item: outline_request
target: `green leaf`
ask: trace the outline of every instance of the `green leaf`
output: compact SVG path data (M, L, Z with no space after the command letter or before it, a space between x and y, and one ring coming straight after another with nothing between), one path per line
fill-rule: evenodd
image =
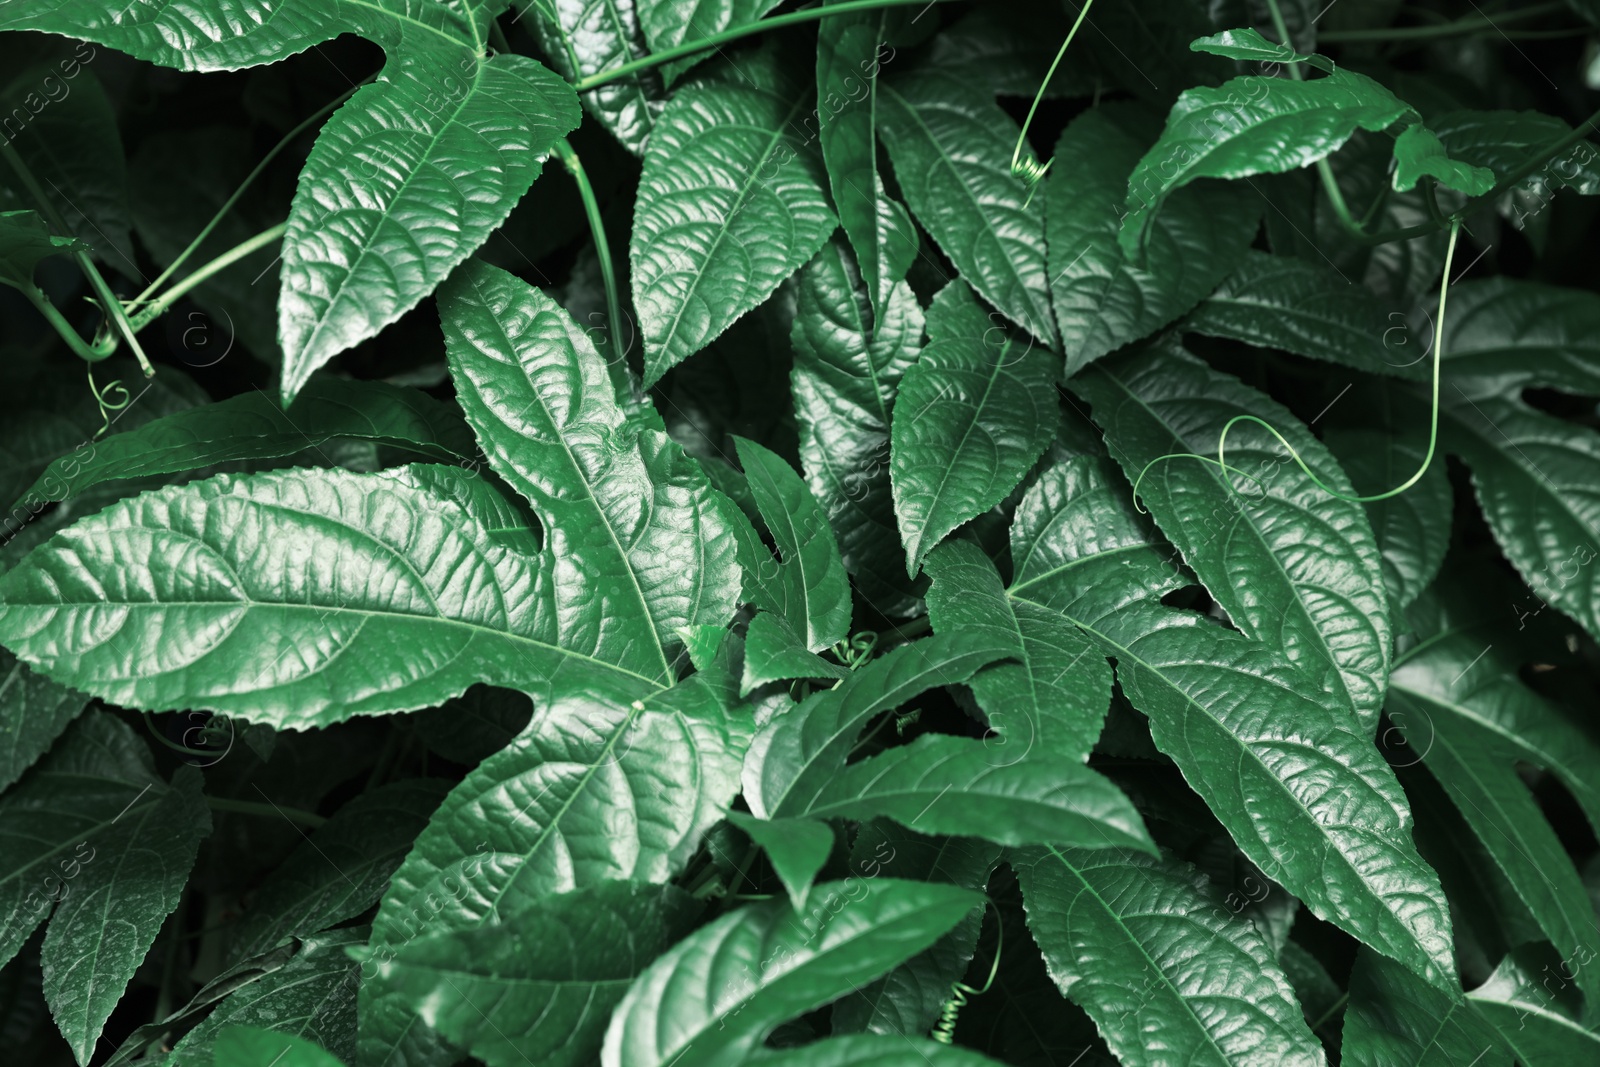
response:
M766 854L775 874L783 885L796 912L804 910L813 882L830 857L835 841L834 831L823 822L808 818L794 818L762 820L740 812L729 812L729 821L750 837Z
M372 941L378 961L423 932L441 934L486 928L533 901L619 879L662 884L684 867L708 829L723 818L739 786L740 766L753 728L745 712L736 709L732 681L720 666L634 703L580 699L539 708L533 722L509 747L484 761L450 793L394 876L374 924ZM362 985L362 1061L407 1063L417 1037L408 999L372 980Z
M645 385L654 385L664 373L720 336L735 320L767 299L781 282L813 256L838 224L828 205L823 166L813 140L802 140L795 125L810 103L801 86L785 74L772 50L738 61L738 80L730 75L695 82L674 95L653 132L645 157L630 246L633 296L644 339ZM672 22L681 32L690 25L679 6L662 2L655 6L672 11ZM649 8L642 15L649 33Z
M492 1067L521 1067L529 1063L561 1067L591 1063L599 1048L611 1012L643 968L670 944L674 933L695 910L694 902L681 891L623 881L597 883L581 891L547 897L489 927L429 934L401 945L394 957L379 964L377 978L409 999L426 1023Z
M835 688L817 693L762 728L751 745L745 761L743 793L753 813L764 819L803 814L844 765L862 727L876 714L899 707L914 696L932 687L963 682L978 669L1009 653L1007 645L988 636L938 635L896 647L861 667Z
M1475 378L1483 381L1460 386L1468 394L1530 386L1559 389L1587 395L1600 395L1600 296L1587 291L1510 278L1498 277L1451 286L1443 339L1442 372L1450 378ZM1412 315L1411 330L1432 332L1432 322L1420 310ZM1444 402L1459 406L1463 392L1444 386Z
M78 240L112 268L130 278L140 276L132 253L127 169L115 111L99 79L83 65L95 55L82 62L84 46L80 45L73 58L23 68L0 93L0 114L7 116L6 137ZM8 166L0 175L0 186L17 184ZM18 187L12 199L17 206L29 201ZM17 129L16 115L26 115L28 120ZM5 194L0 191L0 204L5 204Z
M1592 1062L1600 1051L1600 1034L1580 1024L1557 996L1552 996L1550 964L1538 972L1515 953L1506 957L1487 981L1467 995L1471 1007L1494 1028L1504 1046L1510 1050L1520 1067L1568 1067L1576 1063ZM1560 963L1553 992L1560 995L1570 964Z
M932 733L852 764L835 774L804 807L787 809L809 817L859 820L886 817L925 833L979 837L1006 846L1053 844L1089 848L1130 848L1156 852L1132 803L1109 781L1076 760L1040 750L1020 759L998 757L979 740Z
M700 1067L707 1064L744 1062L778 1024L836 999L924 948L982 902L982 896L958 887L879 878L849 886L848 881L821 884L813 890L811 907L802 915L778 901L742 908L705 925L667 951L646 970L615 1011L602 1052L602 1067Z
M871 1032L917 1039L931 1031L954 984L968 971L988 910L968 913L955 927L928 948L835 1003L832 1010L834 1033ZM983 893L1004 852L1000 847L977 838L924 836L883 819L861 825L851 852L851 872L869 879L891 869L896 877L956 885Z
M779 4L780 0L637 0L640 21L651 52L659 52L695 41L713 37L724 31L753 23ZM708 51L663 64L663 76L669 86L684 72L711 55Z
M76 238L52 235L41 216L36 211L23 211L0 212L0 283L25 292L36 292L33 276L36 265L45 258L68 253L83 246Z
M1013 862L1023 889L1029 926L1058 988L1089 1013L1113 1052L1129 1067L1177 1062L1214 1065L1262 1063L1324 1065L1324 1053L1305 1023L1288 982L1268 946L1251 924L1225 912L1221 901L1186 864L1119 851L1046 848L1019 853Z
M792 381L795 414L800 434L800 456L813 494L828 512L847 569L853 574L865 600L893 613L910 597L897 577L902 553L894 514L889 462L891 414L899 383L919 354L924 327L924 313L907 284L898 282L874 314L864 296L850 254L837 239L830 242L800 271L797 308L793 330L794 367Z
M253 1027L233 1026L221 1032L215 1043L214 1067L342 1067L340 1061L312 1042L286 1034Z
M1382 131L1412 110L1372 78L1341 68L1323 77L1301 82L1251 75L1235 78L1216 88L1200 87L1184 91L1170 112L1161 137L1142 158L1130 177L1126 217L1118 237L1126 254L1142 260L1151 221L1173 191L1199 178L1242 178L1258 174L1287 172L1314 163L1336 151L1359 129Z
M19 779L25 770L41 757L88 704L88 698L67 689L32 671L7 650L0 648L0 790L7 789Z
M365 942L366 927L326 931L302 940L297 954L284 965L228 995L205 1019L172 1048L162 1067L186 1067L213 1062L224 1034L236 1027L250 1027L312 1043L343 1064L355 1064L356 991L366 970L347 953Z
M799 475L781 458L754 442L737 436L733 439L752 495L775 542L781 559L775 579L766 585L780 598L776 609L810 651L818 651L838 643L848 635L852 609L849 581L835 539L825 514Z
M918 237L904 206L886 192L878 166L877 144L878 78L881 65L897 53L888 44L892 31L904 22L904 14L889 8L827 18L819 25L816 76L817 92L816 133L826 167L832 198L862 277L872 307L879 317L886 316L897 283L904 279L918 252Z
M218 402L181 411L96 443L53 462L28 491L43 500L63 500L99 484L196 470L218 464L285 457L340 437L369 440L410 451L446 463L475 455L477 446L464 422L445 405L416 390L384 383L322 378L311 381L287 411L265 394L255 390Z
M447 784L437 779L409 779L362 793L306 838L255 889L248 909L230 933L227 957L234 962L264 953L291 937L303 937L358 916L378 901L396 870L447 791Z
M1402 313L1385 314L1385 305L1366 287L1349 282L1324 262L1248 250L1238 268L1181 323L1182 330L1288 352L1373 373L1424 381L1431 372L1426 360L1432 337L1413 345ZM1456 289L1451 290L1451 318L1455 316ZM1157 225L1174 211L1176 206L1158 218Z
M939 294L930 313L930 342L902 380L892 419L890 465L896 515L905 549L907 574L915 577L928 553L951 531L999 503L1020 481L1049 442L1059 417L1051 356L989 322L964 284L954 282Z
M1481 510L1506 555L1541 601L1570 616L1592 635L1600 635L1600 567L1590 566L1600 548L1594 531L1600 530L1600 494L1592 475L1600 456L1600 436L1592 430L1554 418L1506 395L1469 396L1457 385L1444 392L1441 431L1448 447L1468 461Z
M53 1016L80 1064L88 1064L105 1024L166 919L178 903L201 838L210 830L210 816L200 793L200 774L184 767L169 786L156 775L148 748L120 721L104 712L81 718L52 752L0 801L0 849L0 960L9 960L36 927L50 917L43 948L44 992Z
M1411 190L1424 176L1435 178L1441 186L1474 196L1486 194L1495 186L1495 174L1488 169L1451 158L1438 136L1419 123L1406 128L1397 138L1394 147L1396 169L1392 180L1394 189L1401 192Z
M739 695L746 696L754 689L772 682L799 679L817 679L838 680L848 676L849 670L811 653L781 616L763 611L752 620L746 635L743 671Z
M1150 469L1140 486L1140 497L1204 585L1243 634L1268 644L1280 644L1284 655L1307 675L1314 690L1326 690L1329 710L1342 711L1368 733L1376 726L1389 665L1390 633L1385 590L1372 530L1361 505L1334 497L1311 481L1267 429L1245 422L1231 432L1226 462L1241 473L1223 472L1214 462L1167 458ZM1099 364L1073 380L1072 389L1091 404L1113 454L1131 482L1156 458L1181 453L1215 456L1218 431L1234 415L1251 414L1279 429L1324 483L1353 496L1349 482L1330 453L1291 413L1229 376L1217 373L1173 346L1163 346Z
M593 626L604 617L611 647L624 646L618 658L661 682L673 678L671 659L679 627L728 622L737 603L738 571L714 497L701 472L664 433L630 424L614 394L599 355L585 333L549 296L501 270L476 262L465 266L441 293L441 309L452 376L465 412L497 472L528 500L547 524L549 546L564 567L585 576L579 601L563 608L582 612Z
M1274 649L1246 639L1198 613L1165 608L1158 598L1191 583L1156 544L1131 508L1127 485L1100 459L1082 456L1047 470L1018 507L1010 544L1016 574L1009 595L1056 612L1082 629L1115 661L1123 691L1134 707L1147 714L1155 746L1171 757L1250 861L1322 917L1417 971L1442 990L1457 990L1448 909L1434 873L1418 856L1410 840L1410 814L1395 775L1349 714L1325 706L1326 695Z
M1298 52L1283 43L1266 40L1256 29L1246 27L1241 29L1231 29L1193 41L1189 46L1193 51L1222 56L1236 61L1277 64L1284 63L1309 63L1325 71L1335 69L1330 61L1318 55Z
M1131 263L1116 240L1128 176L1160 130L1158 119L1140 104L1113 103L1087 110L1070 124L1056 146L1054 157L1073 164L1055 170L1049 180L1046 210L1051 286L1056 317L1062 331L1066 376L1121 346L1147 336L1187 312L1240 264L1258 228L1259 196L1241 184L1206 183L1180 194L1154 222L1152 266L1147 271Z
M1008 660L982 669L967 683L986 714L994 738L985 740L997 765L1025 759L1037 750L1081 762L1087 759L1102 729L1111 697L1112 674L1104 657L1076 628L1056 614L1010 598L994 566L976 544L952 540L929 555L927 568L933 579L928 595L929 612L936 633L981 633L1009 646Z
M636 0L521 0L521 17L533 12L541 46L556 70L571 82L594 76L647 55ZM630 153L641 156L666 100L658 73L648 70L583 93L583 105Z
M1350 1067L1447 1067L1470 1064L1474 1067L1510 1067L1511 1062L1493 1031L1466 1002L1446 997L1398 964L1366 949L1359 953L1350 980L1349 1007L1345 1010L1340 1061Z
M125 500L61 532L0 578L0 641L53 679L118 704L155 710L206 708L279 727L322 725L355 715L393 712L440 703L479 681L522 689L546 701L576 695L628 702L654 690L659 683L624 664L653 669L601 624L594 588L570 570L559 572L551 550L530 559L490 536L483 517L424 484L411 467L369 476L330 471L270 473L237 479L226 475ZM469 482L469 477L452 468L432 468Z
M1045 246L1043 201L1030 196L1029 187L1009 171L1009 159L1019 129L983 89L934 72L917 72L885 80L878 98L885 118L879 129L909 208L949 258L963 279L1003 314L1050 348L1059 339L1051 315Z
M1444 464L1436 457L1416 484L1396 497L1364 504L1379 551L1386 592L1392 613L1399 613L1416 600L1438 574L1450 542L1453 496ZM1426 446L1421 426L1400 427L1392 420L1381 429L1331 429L1324 434L1326 442L1348 474L1358 494L1375 496L1403 483L1424 465Z
M1535 154L1543 155L1547 147L1565 139L1574 131L1563 119L1532 111L1460 111L1434 115L1429 124L1453 158L1490 170L1499 181L1507 178ZM1554 191L1567 188L1586 196L1600 194L1600 156L1591 140L1581 139L1524 177L1498 199L1497 208L1517 229L1526 229L1530 219L1538 218L1549 205Z
M759 1060L764 1067L999 1067L998 1062L969 1049L948 1046L918 1037L877 1035L858 1035L832 1038L801 1047L774 1051Z

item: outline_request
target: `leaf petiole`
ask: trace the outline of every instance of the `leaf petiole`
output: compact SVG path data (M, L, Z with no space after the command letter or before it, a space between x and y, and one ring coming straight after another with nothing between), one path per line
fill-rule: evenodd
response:
M237 245L201 266L171 287L168 291L137 312L132 319L134 331L141 330L175 304L180 298L210 277L243 258L281 238L287 229L287 222L272 227Z

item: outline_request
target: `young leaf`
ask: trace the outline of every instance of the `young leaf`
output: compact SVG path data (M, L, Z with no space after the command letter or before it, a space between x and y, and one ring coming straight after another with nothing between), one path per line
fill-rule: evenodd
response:
M766 584L779 598L777 613L787 622L806 648L815 652L838 643L848 636L852 606L849 581L832 531L825 514L798 474L781 458L752 441L739 437L733 438L752 495L782 558L774 580Z
M1193 459L1165 459L1149 470L1140 485L1140 497L1203 584L1246 637L1281 645L1284 655L1308 675L1314 689L1327 690L1329 709L1342 710L1369 732L1376 726L1389 665L1390 632L1386 596L1371 528L1361 505L1334 497L1309 479L1278 441L1256 423L1235 426L1225 459L1239 474ZM1091 404L1113 454L1131 482L1156 458L1181 453L1214 456L1218 432L1230 416L1249 413L1278 428L1325 483L1353 496L1349 482L1330 453L1289 412L1233 378L1218 373L1171 345L1100 363L1072 381L1072 389Z
M236 962L268 951L290 937L304 937L360 915L379 900L394 873L448 790L445 783L437 779L407 779L362 794L341 808L328 822L313 832L261 883L239 923L229 932L228 959Z
M1359 129L1382 131L1412 110L1379 83L1362 74L1342 68L1320 78L1302 82L1252 75L1235 78L1216 88L1200 87L1184 91L1170 112L1160 138L1142 158L1130 176L1126 215L1119 236L1125 253L1142 263L1151 221L1173 191L1199 178L1236 178L1290 171L1316 162L1337 150Z
M845 763L861 729L872 716L897 707L928 688L965 681L974 671L1009 653L1007 644L985 635L964 634L932 637L897 647L856 670L837 687L811 695L803 704L772 720L757 735L748 752L743 773L745 797L757 817L774 818L803 814Z
M864 298L849 251L836 239L828 243L799 273L798 299L792 339L795 362L791 381L800 436L800 455L812 492L828 513L847 569L854 575L865 601L893 613L910 598L897 579L902 551L894 515L889 465L891 413L900 380L920 352L925 315L907 284L898 282L874 313Z
M1252 864L1301 899L1315 913L1425 976L1440 990L1458 990L1450 939L1450 917L1436 876L1414 851L1404 794L1390 769L1348 714L1325 706L1326 695L1276 651L1239 635L1196 613L1165 608L1158 598L1188 584L1132 512L1127 485L1096 458L1081 457L1050 468L1023 500L1013 525L1011 549L1016 572L1009 595L1055 612L1084 630L1115 663L1128 701L1149 717L1152 740L1173 759Z
M337 1059L310 1041L284 1033L243 1026L233 1026L221 1032L215 1043L214 1067L343 1067Z
M1256 232L1261 205L1257 193L1240 184L1207 183L1181 193L1153 224L1151 266L1147 271L1131 263L1116 240L1128 175L1161 130L1158 118L1139 104L1113 103L1087 110L1070 124L1055 148L1054 158L1073 163L1055 170L1048 182L1046 222L1052 296L1065 350L1065 377L1121 346L1139 340L1184 314L1240 264Z
M728 817L730 822L748 835L755 844L760 845L783 886L794 909L798 912L804 910L813 882L829 859L835 840L834 830L825 823L811 818L794 818L762 820L741 812L730 812Z
M1399 965L1366 948L1355 957L1355 970L1350 972L1350 1006L1344 1012L1344 1030L1338 1058L1350 1067L1450 1067L1454 1064L1470 1064L1474 1067L1510 1067L1510 1060L1490 1026L1464 1001L1450 999Z
M1488 193L1495 185L1495 174L1486 168L1459 161L1450 157L1437 135L1418 122L1406 128L1397 138L1394 147L1396 168L1393 179L1394 190L1402 192L1413 189L1423 177L1434 177L1442 187L1454 189L1471 196Z
M746 634L743 672L739 695L744 696L759 687L775 681L802 679L824 679L836 681L848 676L849 670L810 652L781 616L768 612L761 612L752 620Z
M930 616L936 633L993 633L996 642L1006 642L1016 663L1002 662L982 669L968 683L998 737L987 741L995 764L1025 759L1037 750L1084 762L1099 737L1111 698L1112 675L1103 655L1077 629L1054 613L1009 598L993 563L972 542L952 541L930 553L926 567L934 580L927 595Z
M0 790L8 789L56 740L88 704L88 698L67 689L32 671L8 651L0 648Z
M1269 41L1253 28L1231 29L1193 41L1189 46L1193 51L1222 56L1237 61L1267 64L1308 63L1328 72L1334 69L1332 62L1318 55L1298 52L1284 43Z
M923 833L979 837L1006 846L1057 844L1073 847L1138 849L1154 854L1155 849L1133 804L1111 782L1074 759L1041 750L1020 758L999 758L979 740L931 733L853 764L837 772L806 805L786 809L807 817L862 820L884 816Z
M928 325L932 339L902 381L892 419L890 467L896 515L905 549L907 574L915 577L928 553L952 530L997 504L1016 486L1045 448L1059 418L1051 356L989 322L961 281L946 287L935 300Z
M1452 158L1492 171L1497 179L1506 179L1535 153L1569 137L1573 132L1571 125L1556 117L1532 111L1460 111L1452 111L1432 117L1429 124ZM1582 195L1600 194L1600 157L1590 140L1581 139L1534 171L1521 177L1501 201L1501 211L1522 229L1528 213L1536 213L1548 203L1547 192L1567 187Z
M531 901L617 879L662 883L682 869L709 828L723 818L738 788L741 761L750 740L751 723L735 706L732 682L721 665L641 700L582 699L540 708L533 722L508 748L486 760L450 793L392 879L373 926L374 958L380 961L423 931L440 934L481 929ZM362 984L362 1061L410 1062L420 1039L409 999L375 980Z
M1424 381L1430 373L1424 344L1412 345L1401 315L1385 316L1384 305L1368 288L1348 282L1324 262L1248 250L1238 268L1181 323L1182 330L1288 352L1373 373ZM1456 288L1452 290L1451 317L1455 317ZM1161 216L1156 226L1176 209L1176 205Z
M818 100L816 133L826 168L833 200L876 316L885 317L897 283L904 279L918 251L918 238L905 207L886 192L878 167L877 139L878 79L886 48L891 59L896 52L887 44L892 30L905 20L902 13L886 8L825 19L819 27L816 77Z
M1022 852L1012 861L1023 889L1029 926L1058 988L1089 1013L1114 1053L1130 1067L1180 1062L1222 1067L1267 1062L1322 1067L1324 1052L1305 1024L1291 988L1266 943L1249 923L1226 913L1221 902L1186 864L1119 851L1044 848Z
M223 401L187 409L102 440L50 464L27 493L44 500L63 500L99 484L195 470L219 464L284 457L340 437L370 440L414 452L442 462L457 462L476 453L476 445L467 427L451 409L420 391L384 383L322 378L307 384L287 411L261 391L247 392Z
M533 12L542 49L558 72L570 81L591 77L647 55L636 0L518 0L523 16ZM582 95L583 106L632 154L641 156L666 100L656 71L642 71L635 75L592 89Z
M499 269L475 261L463 267L441 292L441 313L452 375L463 407L496 471L526 498L547 524L548 544L563 568L584 576L560 610L584 614L592 627L603 621L626 660L659 682L672 679L671 653L680 627L728 622L736 605L738 571L712 491L698 469L664 433L629 425L591 340L549 296Z
M602 882L577 892L554 895L507 916L493 927L431 933L403 944L393 958L379 964L376 979L407 997L426 1023L492 1067L523 1067L530 1063L559 1067L591 1063L600 1046L610 1013L645 966L665 949L695 910L694 902L680 891L631 881Z
M128 727L106 712L80 719L53 751L0 801L0 885L0 960L9 960L35 928L49 916L50 924L43 945L44 993L57 1024L80 1064L88 1064L105 1024L184 888L201 838L210 831L210 816L200 793L200 774L184 767L170 786L157 777L149 750Z
M962 278L997 309L1050 348L1059 338L1051 314L1044 234L1044 199L1031 197L1027 185L1009 172L1009 161L1019 129L983 89L925 69L886 80L879 91L885 121L878 127L911 210L949 258Z
M213 1062L224 1034L236 1027L250 1027L314 1044L343 1064L355 1064L356 991L367 968L352 959L348 952L361 946L367 935L365 926L327 931L303 939L295 956L284 965L230 994L173 1048L163 1067L185 1067Z
M784 73L773 51L768 50L738 63L739 75L698 81L675 94L653 132L644 162L630 248L633 295L644 337L645 385L654 385L664 373L720 336L738 318L766 300L783 280L812 257L838 224L828 205L822 162L812 141L801 139L794 124L809 104L808 94ZM673 5L662 2L657 7L674 11L672 23L681 29L688 25ZM650 8L644 12L648 34Z
M708 1064L743 1062L780 1023L828 1003L926 947L983 901L977 893L951 886L878 878L849 887L847 882L824 883L813 890L811 907L803 915L776 901L742 908L706 925L672 947L644 972L614 1013L601 1055L602 1067L703 1067Z
M553 552L527 558L491 537L484 522L404 469L366 476L339 471L297 471L236 478L227 475L130 498L61 532L0 578L0 641L55 680L121 705L157 710L203 707L279 727L322 725L355 715L393 712L440 703L479 681L522 689L549 701L577 694L627 703L656 689L660 661L624 644L596 609L588 577L558 566Z

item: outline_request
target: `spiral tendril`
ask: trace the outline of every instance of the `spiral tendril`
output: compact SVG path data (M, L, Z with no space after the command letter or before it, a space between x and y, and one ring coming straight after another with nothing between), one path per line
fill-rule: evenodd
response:
M96 385L91 366L87 371L88 382L102 418L102 427L93 434L93 439L99 439L110 427L110 412L120 411L126 408L131 401L131 396L119 380L112 381L102 389ZM121 393L121 399L115 402L109 398L115 393Z
M943 1002L940 1011L940 1019L935 1025L930 1036L937 1043L953 1046L955 1029L960 1011L967 1003L967 997L981 995L991 988L996 977L1003 947L1003 924L997 911L995 917L997 935L994 955L989 975L981 988L975 988L960 981L953 983L950 997Z
M1037 92L1020 131L1010 164L1011 173L1022 180L1028 186L1028 195L1023 207L1030 203L1039 183L1045 176L1054 160L1041 163L1031 151L1025 151L1027 133L1039 105L1056 70L1093 4L1093 0L1087 0L1070 29Z

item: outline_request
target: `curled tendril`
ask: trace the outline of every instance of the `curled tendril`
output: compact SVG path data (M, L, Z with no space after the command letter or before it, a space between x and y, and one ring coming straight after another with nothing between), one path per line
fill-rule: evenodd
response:
M874 631L860 631L843 641L839 642L831 648L836 657L847 667L853 670L865 663L871 658L879 642L879 634Z
M952 984L950 997L946 999L941 1007L940 1018L930 1035L934 1041L946 1045L953 1045L955 1028L960 1010L967 1002L968 995L982 995L990 989L996 977L1003 947L1003 923L996 912L996 927L997 935L994 957L989 975L981 988L974 988L960 981Z
M1146 464L1135 481L1133 495L1136 509L1143 513L1145 509L1138 503L1138 489L1144 477L1155 464L1171 459L1190 458L1214 464L1228 475L1240 472L1266 490L1259 480L1226 464L1225 451L1228 433L1240 422L1249 422L1261 426L1280 442L1293 460L1315 485L1337 499L1355 503L1377 502L1397 496L1417 483L1430 467L1436 451L1438 433L1440 377L1447 295L1461 221L1457 216L1452 218L1440 288L1432 357L1432 386L1429 443L1424 457L1417 471L1398 486L1377 494L1364 496L1348 494L1330 486L1308 467L1295 447L1273 426L1255 415L1236 415L1225 423L1218 440L1217 455L1215 459L1191 453L1168 454L1157 457ZM1229 490L1238 495L1238 489L1229 475Z
M102 427L93 434L93 439L97 439L110 429L110 412L120 411L126 408L131 401L131 396L120 380L112 381L103 388L98 387L95 383L92 366L87 371L88 382L102 418ZM120 393L120 400L111 400L112 395Z
M1070 29L1036 94L1019 134L1010 165L1011 173L1025 182L1029 191L1023 207L1030 203L1039 183L1049 170L1053 160L1040 163L1031 151L1025 152L1026 137L1035 113L1056 70L1093 4L1093 0L1087 0Z

